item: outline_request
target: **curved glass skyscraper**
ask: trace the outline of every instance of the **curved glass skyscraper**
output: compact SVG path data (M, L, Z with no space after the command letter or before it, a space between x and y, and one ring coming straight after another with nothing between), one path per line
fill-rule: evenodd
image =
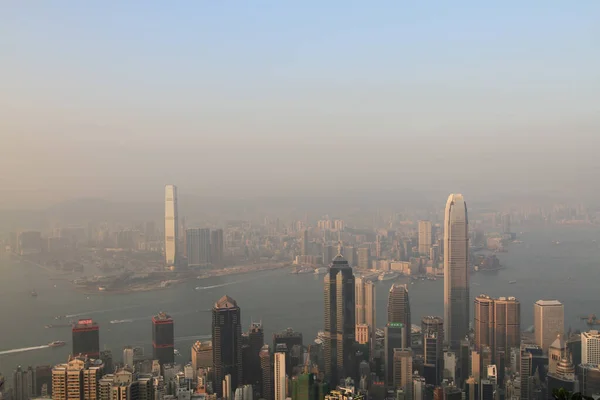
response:
M470 320L469 315L470 304L469 287L469 269L468 258L469 252L467 207L462 194L451 194L448 199L445 210L444 229L444 309L445 335L445 342L453 349L458 349L461 341L467 334Z

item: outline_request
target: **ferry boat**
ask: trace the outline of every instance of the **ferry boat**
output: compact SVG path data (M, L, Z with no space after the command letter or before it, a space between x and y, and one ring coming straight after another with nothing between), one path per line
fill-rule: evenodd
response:
M518 282L516 280L512 280L508 282L510 283L508 284L514 284Z
M300 267L293 270L292 270L291 274L302 274L313 273L313 269L308 267Z
M48 344L49 347L61 347L65 345L67 343L63 341L53 341Z
M323 267L319 267L321 268L317 268L314 270L314 274L317 275L323 274L327 273L328 269L329 268Z
M34 290L32 291L30 292L32 293L30 293L32 297L37 297L38 295L38 293Z
M399 275L395 272L390 271L386 271L379 275L378 280L381 281L388 281L396 279Z

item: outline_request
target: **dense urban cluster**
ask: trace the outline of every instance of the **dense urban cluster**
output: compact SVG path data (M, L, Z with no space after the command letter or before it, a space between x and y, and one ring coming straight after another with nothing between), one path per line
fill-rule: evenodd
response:
M291 328L273 335L272 343L266 342L262 322L252 322L247 331L242 325L242 306L227 294L216 300L212 308L212 340L193 344L189 363L177 363L173 317L161 311L151 319L152 355L145 355L143 349L125 346L120 361L111 350L101 350L99 325L90 318L72 322L72 355L65 364L15 369L9 386L0 375L0 399L11 400L50 398L57 400L195 400L212 399L239 400L342 400L353 399L444 400L543 400L551 397L552 389L563 388L589 395L600 394L600 334L593 330L581 333L565 332L563 305L557 300L538 300L534 305L533 331L521 329L521 303L514 297L472 296L469 274L480 269L501 268L494 254L481 256L476 251L484 248L499 252L507 242L516 242L508 213L500 216L501 233L495 236L484 236L479 230L470 230L466 201L461 194L452 194L447 201L442 225L420 220L415 237L397 237L389 231L379 231L372 242L365 245L367 235L347 227L343 219L320 219L314 230L299 221L291 230L300 240L285 243L278 255L296 264L295 273L324 273L324 324L316 339L308 340ZM185 268L220 268L226 263L223 229L196 228L180 229L176 187L168 184L165 195L165 222L162 269L175 273ZM387 315L376 318L374 280L389 281L400 275L421 279L444 279L444 314L440 316L412 316L409 284L392 284L388 294ZM28 231L15 236L14 252L22 256L38 252L40 233ZM133 246L139 235L121 232L114 237L116 245ZM49 240L50 251L56 242L65 247L64 241ZM65 342L52 342L50 346L63 346Z

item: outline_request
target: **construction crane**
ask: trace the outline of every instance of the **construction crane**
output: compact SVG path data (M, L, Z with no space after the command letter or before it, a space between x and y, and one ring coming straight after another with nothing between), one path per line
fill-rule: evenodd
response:
M308 374L309 372L310 356L311 344L309 344L307 350L307 356L304 361L304 365L303 372L304 374Z

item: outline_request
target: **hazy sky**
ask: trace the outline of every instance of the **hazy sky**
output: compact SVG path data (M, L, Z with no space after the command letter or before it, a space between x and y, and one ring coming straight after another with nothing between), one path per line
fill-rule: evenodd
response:
M317 194L350 187L376 193L379 188L396 187L401 190L481 191L549 188L580 190L596 186L600 163L600 1L496 1L401 1L59 1L6 0L0 3L0 207L37 204L85 196L132 199L161 198L165 182L178 184L181 192L216 195L274 195Z

